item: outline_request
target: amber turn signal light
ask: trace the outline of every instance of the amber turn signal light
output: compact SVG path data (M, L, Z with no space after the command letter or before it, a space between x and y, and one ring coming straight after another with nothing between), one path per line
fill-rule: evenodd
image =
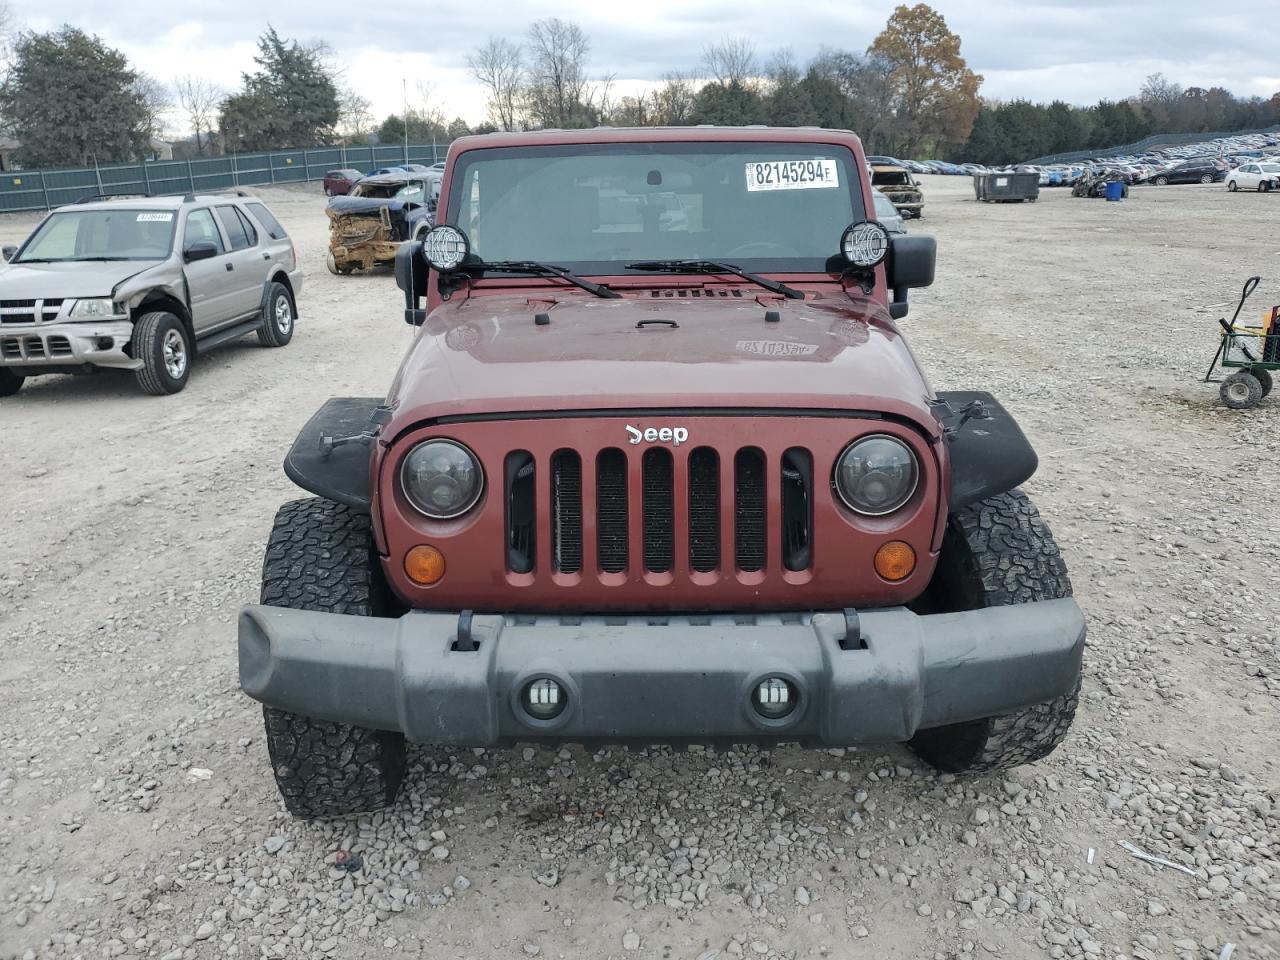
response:
M900 581L909 576L915 569L916 557L914 549L906 542L895 540L884 543L876 552L874 558L874 566L877 573L887 581Z
M410 549L405 555L404 566L407 577L418 585L429 586L439 581L445 573L445 560L442 553L435 547L427 545L418 545Z

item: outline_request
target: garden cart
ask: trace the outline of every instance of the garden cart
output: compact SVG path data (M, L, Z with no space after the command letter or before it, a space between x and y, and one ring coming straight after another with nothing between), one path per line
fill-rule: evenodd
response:
M1230 322L1224 319L1218 321L1223 331L1219 345L1204 381L1209 383L1216 366L1234 369L1221 381L1220 395L1225 405L1233 409L1247 409L1256 405L1271 391L1273 383L1272 371L1280 370L1280 306L1272 307L1263 317L1260 326L1238 326L1237 322L1246 301L1258 286L1261 277L1253 276L1246 281L1240 301Z

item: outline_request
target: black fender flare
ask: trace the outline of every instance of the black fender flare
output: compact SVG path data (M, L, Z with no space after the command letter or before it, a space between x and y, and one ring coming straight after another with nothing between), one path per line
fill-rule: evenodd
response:
M297 306L296 297L291 285L286 278L283 282L280 278L287 275L281 267L272 272L263 286L260 302L260 313L263 318L268 317L268 294L273 283L280 282L288 294L295 316L297 315Z
M305 424L284 459L284 473L298 486L317 495L345 505L360 512L369 513L371 504L370 477L370 461L373 451L374 436L381 422L379 411L384 409L381 398L331 398Z
M987 419L969 419L944 442L947 446L950 468L948 508L952 512L1019 486L1033 475L1038 465L1037 455L1014 418L990 393L981 391L948 391L935 394L940 406L945 403L955 412L976 400L981 400L989 415Z

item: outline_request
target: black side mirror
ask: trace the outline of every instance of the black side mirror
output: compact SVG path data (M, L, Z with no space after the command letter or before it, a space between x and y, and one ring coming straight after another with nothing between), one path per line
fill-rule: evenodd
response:
M396 253L394 264L394 273L397 285L405 294L405 322L411 325L418 326L425 322L426 312L418 307L421 299L426 296L428 288L429 267L422 255L422 241L414 241L401 244Z
M213 258L218 254L217 246L211 241L198 241L185 246L183 253L185 262L191 262Z
M17 247L14 245L8 244L0 248L0 256L2 256L4 262L9 262L17 252Z
M890 305L890 314L895 319L906 317L908 310L908 289L930 286L935 278L936 258L936 241L934 237L921 235L896 235L891 238L888 268L888 279L893 295Z

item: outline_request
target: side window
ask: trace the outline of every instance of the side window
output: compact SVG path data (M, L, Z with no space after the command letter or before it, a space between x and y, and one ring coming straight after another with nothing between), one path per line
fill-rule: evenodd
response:
M210 209L205 208L190 211L186 222L183 245L185 249L194 243L203 242L213 242L219 254L225 253L226 249Z
M258 234L256 229L250 220L237 207L236 214L239 219L248 239L248 245L252 247L257 245L258 241Z
M220 206L215 209L230 242L232 251L246 248L250 245L248 236L235 208L231 206Z
M245 205L273 240L281 240L287 238L287 234L284 228L264 204L257 202L252 202Z

